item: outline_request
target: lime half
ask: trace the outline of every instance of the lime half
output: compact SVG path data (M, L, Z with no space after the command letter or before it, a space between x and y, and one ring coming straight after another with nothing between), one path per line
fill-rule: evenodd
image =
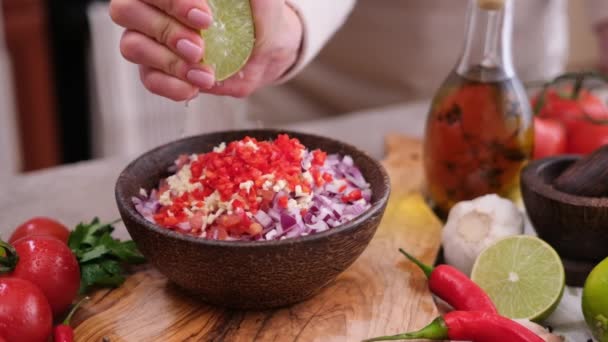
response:
M538 322L550 315L555 309L561 300L565 284L565 271L560 257L550 245L537 237L520 235L505 238L496 242L482 251L478 257L473 267L471 279L486 291L495 304L500 314L513 319L529 319Z
M208 3L212 10L213 18L213 23L211 27L200 32L205 42L205 53L203 57L203 63L213 68L215 72L216 81L222 81L237 73L247 62L253 50L255 42L255 26L253 21L251 5L249 0L208 0Z

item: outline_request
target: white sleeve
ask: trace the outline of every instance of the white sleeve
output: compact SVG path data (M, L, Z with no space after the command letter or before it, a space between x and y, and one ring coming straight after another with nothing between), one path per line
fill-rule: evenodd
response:
M356 0L287 0L287 4L293 8L300 18L303 26L303 33L301 51L293 67L283 76L275 83L282 83L292 78L303 69L306 65L312 61L331 37L342 25L350 13L355 4Z
M594 25L600 24L603 21L608 21L608 0L587 0L586 2L587 12L589 16L591 24Z

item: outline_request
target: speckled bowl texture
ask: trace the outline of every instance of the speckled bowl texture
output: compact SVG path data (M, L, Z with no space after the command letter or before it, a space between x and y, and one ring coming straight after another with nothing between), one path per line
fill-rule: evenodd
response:
M581 157L567 155L536 160L527 165L522 172L521 181L521 190L527 213L539 237L543 239L553 246L562 258L581 261L598 262L608 256L608 198L595 198L572 195L555 189L552 184L553 180L558 176L569 166Z
M129 164L119 177L116 184L115 193L118 209L130 235L149 262L170 280L188 292L208 303L229 308L258 310L284 306L302 301L312 296L350 266L362 253L372 238L382 218L390 192L389 179L383 167L368 155L352 146L329 138L301 133L270 130L250 130L221 132L191 137L169 143L144 154ZM209 152L216 145L250 136L262 140L274 139L281 132L297 138L309 149L320 148L328 152L351 156L371 186L373 192L371 208L351 222L315 235L277 241L245 242L205 240L171 231L146 221L135 209L130 198L138 195L140 188L149 189L156 187L160 179L169 176L167 169L180 154L186 154Z

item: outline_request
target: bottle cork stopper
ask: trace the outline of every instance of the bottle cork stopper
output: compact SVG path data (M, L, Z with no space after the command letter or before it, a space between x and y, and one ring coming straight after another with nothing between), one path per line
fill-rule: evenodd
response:
M481 9L488 10L502 10L505 4L505 0L477 0L478 4L478 5Z

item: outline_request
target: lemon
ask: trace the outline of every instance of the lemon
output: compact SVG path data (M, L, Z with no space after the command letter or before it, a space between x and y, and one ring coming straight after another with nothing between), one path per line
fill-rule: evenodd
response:
M508 237L500 240L489 246L480 253L473 267L471 279L487 292L501 315L514 319L529 319L538 322L550 315L558 305L562 297L565 284L565 271L560 257L550 245L537 237L521 235Z
M608 342L608 257L593 269L586 280L584 285L582 299L582 308L585 319L595 338L602 342Z
M208 29L200 31L205 43L205 51L202 62L214 69L216 81L221 81L227 79L237 73L247 62L253 50L255 43L255 27L253 19L251 6L249 0L208 0L208 3L211 8L213 16L213 24Z

